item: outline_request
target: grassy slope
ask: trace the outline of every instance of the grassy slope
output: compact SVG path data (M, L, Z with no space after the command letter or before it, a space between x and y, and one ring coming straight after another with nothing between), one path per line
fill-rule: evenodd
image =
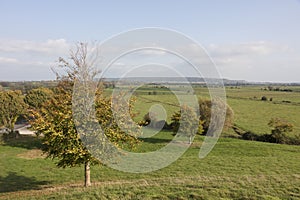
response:
M83 176L83 167L60 169L56 168L53 161L40 158L24 158L24 154L31 154L32 148L39 147L39 142L34 140L28 140L12 142L8 145L0 145L0 199L110 199L215 199L219 198L238 199L300 199L300 176L299 172L300 160L300 146L281 145L247 141L225 138L221 138L212 152L202 160L198 159L199 147L203 138L199 137L190 149L177 161L167 168L149 174L130 174L116 171L103 166L92 166L92 179L94 186L88 189L82 188ZM235 111L235 123L244 129L261 134L270 132L270 128L266 125L271 117L282 117L294 123L296 127L295 132L299 133L300 127L299 105L295 104L300 102L300 93L268 92L256 87L237 89L227 89L228 102ZM148 95L147 89L138 95L146 98L138 98L135 109L141 113L136 117L140 119L157 100L161 101L166 108L169 122L171 114L179 108L169 104L178 104L176 98L164 90L156 95ZM168 139L171 139L171 132L162 132L153 139L146 140L136 151L152 151L165 145ZM196 88L197 96L207 96L207 90L203 88ZM273 102L264 102L258 101L262 95L273 98ZM282 104L282 100L288 100L293 104ZM253 99L255 95L258 100Z
M176 199L192 197L200 199L217 198L247 198L252 199L272 197L288 198L295 199L300 198L300 175L298 169L300 165L300 146L279 145L225 138L221 139L212 152L202 160L198 159L199 147L203 138L197 137L192 147L179 159L168 167L155 172L144 174L132 174L115 171L104 166L92 166L92 180L95 184L92 188L86 189L81 188L83 177L83 169L78 167L70 169L57 169L54 165L53 161L40 158L30 159L20 158L19 154L30 150L22 147L0 146L1 155L0 160L1 165L0 174L0 199L49 199L53 198L60 199L106 199L132 199L141 198ZM145 142L136 151L151 151L158 147L156 143ZM158 138L171 139L171 132L162 132L155 137ZM165 145L165 140L158 145ZM42 190L31 190L45 188Z

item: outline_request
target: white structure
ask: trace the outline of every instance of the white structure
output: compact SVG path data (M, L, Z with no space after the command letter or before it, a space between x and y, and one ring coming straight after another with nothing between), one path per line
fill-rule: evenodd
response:
M29 130L28 128L32 127L31 126L27 124L17 124L19 125L15 125L15 127L14 131L18 131L20 135L35 135L34 131Z

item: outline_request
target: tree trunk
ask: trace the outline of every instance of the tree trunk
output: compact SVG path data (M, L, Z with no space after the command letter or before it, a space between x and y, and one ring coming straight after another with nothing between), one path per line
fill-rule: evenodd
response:
M91 186L90 173L90 163L91 162L87 161L85 163L85 187L87 187Z
M10 122L9 126L10 132L11 136L14 132L14 124L11 120Z
M189 144L192 144L192 136L190 136L189 139Z

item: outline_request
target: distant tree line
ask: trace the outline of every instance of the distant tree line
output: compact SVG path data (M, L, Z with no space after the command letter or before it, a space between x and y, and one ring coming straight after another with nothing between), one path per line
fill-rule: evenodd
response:
M270 86L263 88L263 90L274 91L289 92L293 92L293 90L289 88L283 88L277 87Z
M0 84L0 91L7 90L19 90L24 94L33 89L40 88L52 88L56 86L58 82L57 80L52 80L50 81L21 81L17 82L1 81Z

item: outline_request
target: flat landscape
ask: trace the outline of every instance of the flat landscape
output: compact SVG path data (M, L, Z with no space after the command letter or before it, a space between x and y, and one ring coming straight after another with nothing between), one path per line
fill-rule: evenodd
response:
M151 173L137 174L120 172L101 165L91 167L91 173L92 187L83 188L84 173L82 167L66 168L57 168L55 164L56 160L46 159L40 150L41 144L40 139L36 137L26 136L4 142L0 146L0 199L300 199L300 146L296 145L278 144L254 141L242 140L233 129L225 130L213 150L203 159L199 159L198 155L204 136L197 135L192 144L183 156L166 168ZM293 90L289 92L264 90L264 86L242 86L226 88L228 103L234 111L234 126L244 131L250 131L256 134L271 134L271 129L267 124L272 117L281 117L294 124L294 130L290 134L296 136L299 132L300 93L297 87L288 87ZM158 89L150 85L135 92L136 102L134 106L134 111L139 114L135 117L136 121L140 121L152 105L159 104L166 108L167 122L171 122L171 114L179 109L177 99L166 89ZM147 152L156 150L164 146L173 138L172 131L163 130L151 138L143 140L134 151L139 152ZM208 97L207 89L199 86L195 89L197 97ZM273 101L262 101L262 95Z

